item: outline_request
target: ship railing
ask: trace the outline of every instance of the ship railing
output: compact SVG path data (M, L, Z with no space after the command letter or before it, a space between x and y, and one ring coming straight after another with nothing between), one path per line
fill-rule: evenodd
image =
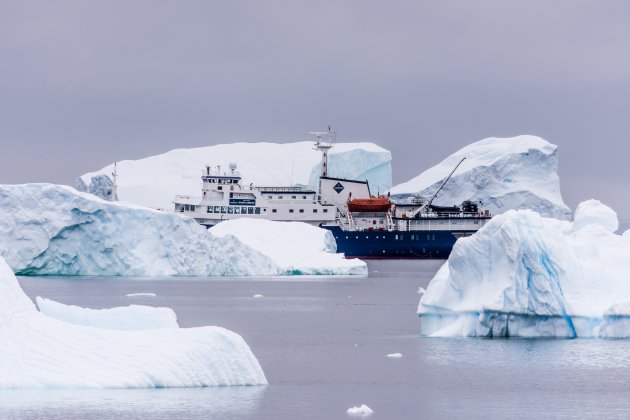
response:
M184 195L175 195L175 200L195 201L197 201L201 199L201 197L200 196Z

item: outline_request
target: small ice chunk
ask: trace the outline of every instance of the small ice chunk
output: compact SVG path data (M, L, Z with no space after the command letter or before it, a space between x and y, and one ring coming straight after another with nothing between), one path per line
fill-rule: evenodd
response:
M126 297L156 297L156 294L154 293L129 293L131 294L126 294Z
M391 358L402 358L402 354L400 353L390 353L389 355L388 353L386 357Z
M418 291L416 292L419 294L423 294L427 291L422 287L419 287Z
M261 294L256 294L252 297L257 298L262 298L265 296Z
M362 406L352 406L354 407L348 409L346 413L350 416L365 417L371 416L373 414L373 410L371 408L364 404L360 405Z

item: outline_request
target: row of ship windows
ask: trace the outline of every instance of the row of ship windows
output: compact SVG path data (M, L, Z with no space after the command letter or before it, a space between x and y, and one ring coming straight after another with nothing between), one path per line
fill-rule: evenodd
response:
M412 234L410 239L413 240L421 240L421 236L423 236L424 235L416 234ZM404 240L405 235L401 234L395 234L397 235L392 235L394 236L394 240ZM426 236L426 240L435 240L435 234L427 234ZM384 239L388 238L384 235L383 234L380 238ZM358 239L361 237L357 234L354 238ZM365 239L369 239L369 235L365 235ZM379 235L375 235L375 239L379 239ZM345 239L349 239L349 236L345 236ZM340 237L336 237L337 240Z
M207 206L207 213L235 214L261 214L261 208L259 207L244 207L222 206ZM191 209L186 208L185 210L195 211L195 206L193 205L187 206ZM289 213L293 213L296 211L293 209L289 209ZM299 213L304 213L304 209L298 209ZM313 209L312 212L314 213L318 213L318 209ZM277 209L272 209L272 213L277 213ZM328 213L328 209L321 210L325 213ZM263 208L262 212L267 212L267 209Z
M305 200L309 197L308 196L304 195L300 197ZM274 199L274 197L272 195L268 195L267 198L270 199ZM278 199L283 199L283 197L284 196L280 195L276 197ZM293 195L295 196L291 196L291 199L297 199L297 196Z

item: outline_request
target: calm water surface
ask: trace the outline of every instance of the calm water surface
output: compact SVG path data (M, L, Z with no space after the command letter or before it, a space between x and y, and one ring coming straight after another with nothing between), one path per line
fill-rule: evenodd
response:
M346 408L364 403L374 409L373 419L603 418L630 418L630 340L542 340L428 339L419 337L420 322L416 314L419 286L425 287L441 263L434 261L383 261L371 263L369 278L305 278L265 279L238 278L186 279L138 279L20 278L20 283L30 297L43 296L62 302L97 308L137 303L173 307L182 327L217 325L232 329L244 337L260 361L270 386L193 389L0 391L0 419L126 419L347 419ZM125 297L127 293L154 292L158 297ZM386 358L387 353L402 352L402 359ZM253 299L253 294L263 294L265 298Z

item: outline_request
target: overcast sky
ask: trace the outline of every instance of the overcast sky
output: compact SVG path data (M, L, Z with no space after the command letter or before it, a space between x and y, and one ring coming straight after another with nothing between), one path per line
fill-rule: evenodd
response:
M614 207L623 218L630 218L629 153L630 115L630 1L393 1L354 0L218 1L0 1L0 183L42 182L71 183L80 175L117 160L141 158L173 149L237 141L307 141L306 131L324 129L330 122L338 129L338 141L372 141L393 151L394 183L404 182L463 146L484 137L536 134L559 146L561 185L565 201L572 207L585 198L598 198Z

